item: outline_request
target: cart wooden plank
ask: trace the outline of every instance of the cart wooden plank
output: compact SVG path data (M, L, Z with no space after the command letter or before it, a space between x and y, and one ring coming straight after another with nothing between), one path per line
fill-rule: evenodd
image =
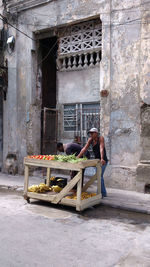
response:
M81 181L82 176L82 172L80 171L74 178L70 180L68 184L61 190L61 192L56 195L54 201L53 199L53 203L57 204L58 203L59 203L64 196L67 195L67 194L76 184L80 179Z
M77 184L77 197L76 210L80 210L81 203L81 199L82 187L82 169L80 172L80 177L81 177Z
M80 171L80 169L83 169L87 167L96 167L96 166L99 161L98 159L90 160L86 160L76 163L65 162L61 162L56 160L47 160L37 159L27 158L28 157L24 158L24 165L34 166L43 167L48 167L58 169L64 169Z
M66 205L74 207L76 207L76 204L77 200L73 199L69 199L65 197L61 200L60 204Z
M76 210L79 211L83 210L87 208L95 205L100 204L101 200L101 194L94 196L87 199L82 200L80 207L77 207Z
M44 193L40 194L42 193L28 192L27 195L27 197L34 199L47 201L52 202L55 196L56 195L51 195Z
M27 192L28 190L29 176L29 170L28 166L25 166L25 174L24 187L24 192Z
M97 194L100 194L101 192L101 168L100 164L97 164Z
M87 199L81 200L81 203L77 205L77 199L69 199L65 197L62 199L61 200L59 203L60 204L76 207L76 208L78 211L83 210L88 207L98 204L101 202L101 194L99 195L93 196ZM49 194L28 192L27 195L30 198L34 199L41 200L53 203L54 204L53 200L55 196L56 195L49 195Z
M50 184L50 179L51 171L49 167L47 169L47 175L46 184L49 188Z
M95 196L93 196L89 198L81 200L81 202L80 206L78 205L77 207L77 199L69 199L65 197L61 200L60 204L71 206L76 207L76 210L80 211L91 206L93 206L100 203L101 201L101 194Z

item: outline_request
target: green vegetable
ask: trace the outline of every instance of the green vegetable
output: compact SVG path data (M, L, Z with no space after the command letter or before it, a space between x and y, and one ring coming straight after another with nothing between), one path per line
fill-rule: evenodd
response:
M85 157L81 158L77 158L75 155L75 154L71 155L55 155L55 160L62 162L64 162L77 163L83 161L88 159Z

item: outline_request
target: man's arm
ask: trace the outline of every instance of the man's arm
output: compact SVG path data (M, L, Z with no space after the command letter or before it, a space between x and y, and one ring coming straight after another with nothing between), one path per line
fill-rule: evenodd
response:
M89 138L87 142L83 148L81 150L78 156L77 155L78 158L82 157L85 152L86 152L90 145L92 141L92 138Z
M100 148L101 162L103 166L104 164L105 166L106 162L104 159L104 146L105 148L104 138L102 135L100 138Z

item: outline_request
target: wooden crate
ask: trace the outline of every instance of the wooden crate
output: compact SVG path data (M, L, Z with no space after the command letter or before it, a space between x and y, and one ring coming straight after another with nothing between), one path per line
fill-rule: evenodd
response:
M89 207L100 203L101 201L101 169L100 160L96 159L92 160L87 160L76 163L62 162L51 160L42 160L29 158L25 157L24 160L25 169L24 192L24 197L28 202L30 198L31 198L50 202L54 204L61 204L76 207L76 210L79 211L83 210ZM45 167L47 168L47 185L50 186L51 169L73 170L78 172L76 176L68 182L66 186L58 193L40 193L28 192L29 178L29 167L32 167L30 166ZM97 194L94 196L87 199L82 200L81 197L81 193L86 191L90 185L94 183L95 180L97 180ZM82 188L82 171L87 167L96 167L96 172ZM70 193L70 191L77 183L77 199L69 199L65 197Z

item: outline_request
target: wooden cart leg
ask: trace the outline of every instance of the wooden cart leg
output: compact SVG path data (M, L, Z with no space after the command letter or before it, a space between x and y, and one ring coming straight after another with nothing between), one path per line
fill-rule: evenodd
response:
M101 194L101 168L100 164L97 164L97 194Z
M25 174L24 189L24 194L23 194L25 201L26 199L29 204L29 197L27 195L28 190L29 176L29 166L25 165Z
M24 199L29 203L30 203L30 199L25 193L24 195Z
M81 210L81 200L82 186L82 168L80 171L80 179L77 184L77 197L76 210L79 211Z
M51 171L49 167L47 169L47 179L46 184L49 188L50 184L50 181Z

